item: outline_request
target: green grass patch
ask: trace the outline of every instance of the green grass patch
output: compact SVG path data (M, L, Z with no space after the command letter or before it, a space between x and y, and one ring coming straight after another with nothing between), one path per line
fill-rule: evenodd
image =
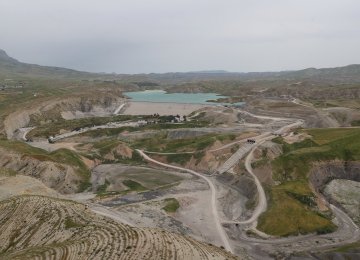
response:
M351 122L351 126L360 126L360 120L355 120Z
M170 163L176 163L182 165L186 164L192 158L192 154L172 154L170 155L166 155L167 161Z
M78 186L78 192L82 192L87 190L92 187L92 183L89 181L81 181Z
M303 131L305 131L312 136L314 141L318 144L321 145L336 141L344 138L348 138L352 136L359 136L360 134L360 129L354 128L330 128L326 129L308 129Z
M323 108L334 107L338 107L338 105L330 101L320 100L315 100L317 101L312 101L313 105L318 108Z
M234 134L220 134L222 135L218 135L216 136L217 140L221 141L223 142L228 140L232 141L236 139L236 135Z
M148 189L139 183L135 181L131 180L125 180L121 182L131 190L134 191L144 191Z
M309 147L301 148L297 150L295 150L289 153L296 155L299 155L311 153L320 153L329 151L332 148L328 146L319 146L321 147L315 146L317 147Z
M18 173L14 171L13 170L1 167L0 168L0 176L14 176Z
M348 244L335 249L335 250L332 251L337 252L343 252L341 253L351 252L356 250L356 252L359 252L360 250L360 242L356 242L354 243Z
M99 195L102 194L106 193L106 191L108 187L110 184L110 183L106 178L104 184L98 186L97 189L96 193Z
M164 210L168 213L175 213L180 206L180 205L177 199L173 198L167 198L163 201L167 204L162 208Z
M269 159L267 158L263 158L261 159L251 163L252 168L259 168L266 165L269 161Z
M270 202L268 210L260 216L257 228L262 231L268 234L278 236L285 236L312 233L314 232L319 233L325 233L334 231L337 227L331 222L332 221L313 210L309 207L309 201L312 201L312 194L306 182L291 182L293 183L276 186L271 189L270 196Z
M306 180L297 180L296 181L292 181L286 182L280 185L273 187L277 190L280 191L289 192L293 192L301 195L308 196L312 195L312 192Z

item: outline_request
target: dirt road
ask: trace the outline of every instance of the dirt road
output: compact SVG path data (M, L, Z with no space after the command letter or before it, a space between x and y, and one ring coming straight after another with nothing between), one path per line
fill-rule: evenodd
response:
M251 164L253 157L253 153L256 148L263 143L266 139L264 139L264 140L260 142L254 147L253 147L251 151L246 158L245 163L246 170L247 170L250 175L254 178L258 193L258 203L250 219L246 220L241 224L251 224L257 222L257 220L261 213L263 213L267 208L267 202L265 193L263 188L259 180L253 172L253 170Z
M126 104L127 103L124 103L120 105L119 106L113 113L113 115L117 115L120 111Z
M83 133L94 130L103 129L107 129L125 127L137 127L140 125L136 122L123 122L119 123L113 122L115 123L109 123L105 125L102 125L90 127L86 127L81 129L77 131L74 131L63 134L58 135L52 138L53 141L55 142L59 140L77 135Z
M315 107L311 104L305 104L304 102L297 99L293 99L291 102L295 104L309 108L313 110L327 123L329 127L331 127L335 128L340 127L340 124L334 119L325 111L321 109L319 109Z

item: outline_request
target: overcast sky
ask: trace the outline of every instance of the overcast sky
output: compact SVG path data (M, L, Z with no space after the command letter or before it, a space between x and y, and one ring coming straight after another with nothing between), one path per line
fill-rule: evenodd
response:
M298 69L309 67L332 67L356 63L360 63L360 0L101 0L0 0L0 48L5 50L10 55L24 62L73 68L80 70L99 72L136 73L212 70L219 69L238 72Z

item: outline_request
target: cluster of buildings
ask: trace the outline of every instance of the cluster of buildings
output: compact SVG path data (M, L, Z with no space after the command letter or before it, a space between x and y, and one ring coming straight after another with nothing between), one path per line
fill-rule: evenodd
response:
M4 83L0 83L0 90L4 91L6 89L11 89L9 88L13 89L16 88L14 89L23 88L25 84L25 83L21 81L17 82L13 82L15 81L11 79L6 79L5 78Z
M187 118L185 114L184 116L176 115L161 116L158 114L154 114L151 118L143 119L145 120L140 120L138 121L139 125L153 124L164 123L177 123L186 122L187 120Z

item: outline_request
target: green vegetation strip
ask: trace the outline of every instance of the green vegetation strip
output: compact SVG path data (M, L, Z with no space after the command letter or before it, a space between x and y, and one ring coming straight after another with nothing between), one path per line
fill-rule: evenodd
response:
M99 129L90 131L83 133L79 134L82 136L88 136L96 138L97 137L112 136L116 136L124 132L144 131L149 130L161 130L178 129L195 128L199 128L208 126L208 122L204 121L188 121L190 122L178 123L162 123L145 125L140 127L121 127L117 128Z
M28 133L28 137L45 137L58 135L60 132L60 130L71 131L78 130L81 128L96 126L100 125L104 125L111 122L121 122L129 120L134 119L134 116L120 115L119 116L107 117L98 117L84 118L71 120L67 120L60 118L54 119L47 123L40 125L35 125L36 127ZM34 120L36 122L40 120Z

